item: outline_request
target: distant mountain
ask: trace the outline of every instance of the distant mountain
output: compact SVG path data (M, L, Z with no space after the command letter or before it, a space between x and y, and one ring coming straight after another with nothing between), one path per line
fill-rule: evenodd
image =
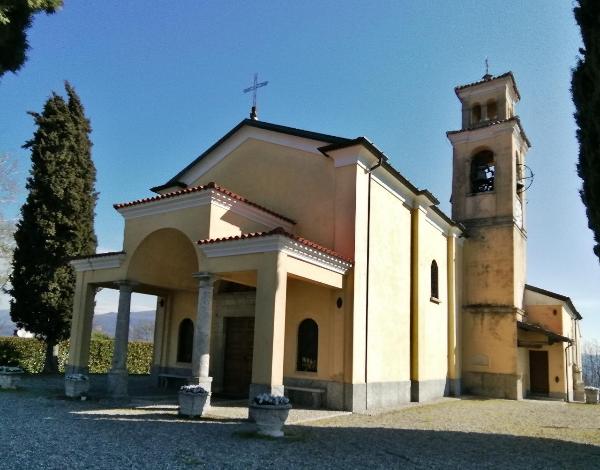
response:
M12 336L15 329L16 329L16 325L11 321L9 310L0 310L0 336Z
M131 312L130 321L129 339L141 341L153 341L155 316L155 311L141 311L137 312ZM94 316L92 330L106 334L111 337L114 337L117 313L115 312L109 312L111 313L95 314Z
M130 340L147 341L153 342L155 315L155 311L131 312L130 323ZM103 333L114 338L117 312L111 312L103 314L94 314L92 330ZM12 336L16 326L10 319L10 315L8 310L0 310L0 336Z

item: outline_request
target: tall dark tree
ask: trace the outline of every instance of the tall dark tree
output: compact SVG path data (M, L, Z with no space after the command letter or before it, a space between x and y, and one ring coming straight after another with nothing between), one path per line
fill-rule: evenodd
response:
M91 159L90 124L75 90L66 82L67 101L55 93L46 102L42 113L29 113L34 117L37 128L32 139L23 146L31 150L32 167L27 183L28 196L21 210L21 219L17 224L15 235L16 246L13 259L13 269L10 280L11 307L11 317L18 327L30 331L46 343L46 358L44 370L50 372L58 370L54 347L59 342L67 338L69 332L75 282L75 275L68 261L74 257L95 253L96 241L93 225L94 211L97 195L94 190L95 180L95 168Z
M584 47L580 50L581 56L572 74L572 90L573 100L576 108L575 117L578 126L577 135L580 147L579 154L579 161L577 166L578 174L584 182L580 191L581 198L586 208L589 228L593 231L595 241L594 252L600 260L600 2L596 0L579 0L574 10L575 18L580 27Z
M27 37L27 31L32 23L33 15L41 11L48 13L53 13L62 6L64 0L0 0L0 77L9 71L14 72L18 71L23 65L27 58L26 52L29 48Z

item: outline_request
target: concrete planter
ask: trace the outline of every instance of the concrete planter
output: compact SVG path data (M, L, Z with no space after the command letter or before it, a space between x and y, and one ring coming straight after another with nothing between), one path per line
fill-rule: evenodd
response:
M587 404L598 404L600 400L599 398L600 390L600 389L599 389L595 387L585 387L585 400Z
M82 396L86 396L89 390L89 380L83 379L75 380L67 378L65 380L65 396L72 398L81 398Z
M207 393L193 393L179 392L178 396L179 408L179 415L190 417L201 417L205 408L209 394Z
M0 389L16 389L19 384L21 379L20 377L20 373L0 373Z
M249 405L249 419L257 424L257 432L261 435L273 437L283 437L284 435L282 429L284 424L288 417L289 411L292 408L290 404L284 405L259 405L254 403Z

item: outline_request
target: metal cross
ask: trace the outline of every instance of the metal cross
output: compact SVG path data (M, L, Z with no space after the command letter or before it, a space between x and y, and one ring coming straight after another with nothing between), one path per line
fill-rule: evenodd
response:
M486 57L485 60L486 75L489 75L489 68L488 57Z
M250 115L252 119L256 119L257 117L256 107L257 91L258 88L268 85L268 81L265 81L258 83L258 73L255 73L254 76L253 85L243 90L243 93L253 92L253 101L252 110Z

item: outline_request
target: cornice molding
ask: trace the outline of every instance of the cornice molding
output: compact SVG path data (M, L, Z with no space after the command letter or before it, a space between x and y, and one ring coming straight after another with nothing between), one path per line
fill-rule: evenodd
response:
M259 208L214 189L207 189L207 190L190 193L171 198L166 198L148 202L142 204L123 207L116 210L127 220L142 217L156 215L173 211L213 204L226 210L230 210L235 213L255 222L257 222L269 228L283 227L287 231L292 232L294 225L288 221L264 211Z
M272 235L268 236L236 240L228 240L220 242L201 245L200 248L208 258L227 256L235 256L249 254L272 252L278 251L286 254L291 257L295 258L334 272L340 274L345 274L352 265L351 263L329 254L282 235Z
M126 257L126 253L118 253L110 255L92 256L87 258L83 258L72 260L68 263L75 269L76 272L92 271L106 269L117 268L121 266Z

